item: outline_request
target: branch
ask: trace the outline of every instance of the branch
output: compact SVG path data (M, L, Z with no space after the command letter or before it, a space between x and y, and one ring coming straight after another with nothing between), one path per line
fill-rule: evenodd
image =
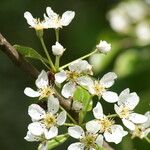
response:
M0 48L11 60L14 64L23 70L32 77L34 78L38 78L37 77L39 73L38 70L34 67L21 56L21 54L19 54L15 48L3 37L1 33L0 34Z
M39 74L39 71L27 61L25 60L21 54L19 54L17 50L5 39L1 33L0 34L0 50L2 50L10 59L13 63L27 73L27 74L36 79ZM72 116L74 116L75 119L78 114L75 111L71 110L70 109L71 102L70 101L63 98L58 94L60 93L55 93L56 95L59 99L61 106L64 107L67 111L71 112ZM104 145L103 145L106 150L114 150L105 142L104 141Z

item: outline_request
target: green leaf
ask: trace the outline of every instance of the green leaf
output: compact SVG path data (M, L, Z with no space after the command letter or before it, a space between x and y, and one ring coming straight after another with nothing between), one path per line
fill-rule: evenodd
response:
M32 48L19 45L14 45L14 47L18 52L24 56L24 57L29 58L40 60L46 62L44 63L48 63L48 60L42 57L37 51Z
M77 88L74 94L73 99L82 103L83 105L82 111L80 112L79 117L80 123L83 122L85 116L87 111L89 111L93 108L92 107L93 102L91 100L91 96L88 91L81 87L77 87Z
M63 135L59 135L53 139L48 141L47 144L47 148L48 146L47 150L51 150L60 145L64 143L68 138L69 137L68 134L61 134Z

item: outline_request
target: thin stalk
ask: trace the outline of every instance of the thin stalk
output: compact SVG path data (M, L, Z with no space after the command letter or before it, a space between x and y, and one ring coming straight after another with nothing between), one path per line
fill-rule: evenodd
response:
M55 31L56 41L59 42L59 29L55 29Z
M145 139L150 145L150 139L147 137L145 137Z
M50 65L53 71L56 71L55 67L52 61L47 49L43 39L43 37L41 37L40 40L41 43L45 53L48 59Z
M87 58L92 55L96 53L97 51L97 49L93 51L75 60L70 62L71 63L65 64L67 65L62 66L59 68L60 70L66 68L67 67L72 63L77 60L81 60Z
M55 65L56 71L59 71L60 57L61 56L56 56L55 61Z
M71 115L67 112L67 115L70 120L75 124L77 124L77 123ZM64 112L65 110L61 105L60 107Z
M75 124L69 123L65 123L64 126L69 126L69 127L77 125Z

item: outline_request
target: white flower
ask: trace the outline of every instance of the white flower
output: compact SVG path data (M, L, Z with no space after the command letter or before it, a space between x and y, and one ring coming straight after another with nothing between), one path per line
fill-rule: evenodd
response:
M71 64L69 66L69 71L62 71L58 73L55 74L55 81L58 83L62 83L66 80L68 81L63 87L61 92L62 94L65 98L70 98L68 97L73 96L74 92L75 92L78 80L82 75L83 80L85 78L87 77L84 75L91 74L92 74L92 67L87 61L83 60L78 60L76 61L75 61Z
M51 7L47 7L46 9L47 15L47 17L45 13L44 15L44 19L45 18L47 25L48 23L48 28L53 28L55 29L62 28L62 26L66 26L70 24L70 23L74 17L75 16L75 12L73 11L67 11L63 13L62 17L61 17L52 10Z
M103 41L101 40L100 42L96 47L98 51L106 54L107 53L111 50L111 44L110 44L105 41Z
M139 102L139 98L137 94L134 92L132 93L131 94L129 89L125 89L124 92L123 90L119 96L118 105L115 104L114 107L115 111L119 116L122 120L123 123L128 129L133 130L135 129L135 124L140 124L146 122L147 119L148 118L143 115L136 113L133 112L133 110Z
M24 92L27 96L32 97L39 97L39 99L46 98L47 98L52 95L54 94L54 90L52 88L50 84L49 86L49 82L47 73L43 70L42 70L35 83L38 89L37 91L34 90L29 87L25 88Z
M46 111L38 105L37 104L33 104L29 106L28 113L31 118L33 122L34 123L29 124L28 128L28 132L26 137L25 138L26 140L31 141L33 140L31 139L41 140L41 138L48 139L50 139L57 136L58 134L58 126L60 126L64 124L66 120L66 112L64 111L60 112L60 114L57 113L59 109L59 102L57 98L54 98L54 96L50 96L48 100L48 102L47 106L48 110Z
M40 30L47 29L47 23L44 21L40 21L40 19L37 19L33 18L32 14L29 12L25 12L24 15L25 19L26 19L28 24L33 28L37 29L35 30Z
M65 50L63 46L58 42L56 42L56 44L52 46L52 51L55 56L61 56Z
M113 142L117 144L121 142L123 137L128 134L127 133L127 132L123 130L122 126L114 124L114 121L110 118L109 118L103 114L103 110L102 105L98 102L96 106L96 107L93 108L93 112L94 116L96 119L97 120L93 120L87 123L87 126L91 126L88 124L93 124L94 127L95 125L95 129L98 128L100 133L104 133L104 138L105 136L106 141L111 142Z
M114 81L117 77L116 73L110 72L106 74L98 81L93 81L91 78L87 77L85 78L81 77L78 79L78 83L88 89L89 92L93 95L102 96L102 98L106 101L110 103L114 103L114 102L118 101L118 97L117 93L111 91L107 91L107 88L111 87L114 83Z
M100 135L97 134L98 130L94 130L94 126L90 125L92 126L88 127L86 125L86 130L88 131L84 132L84 130L79 126L69 127L68 130L69 135L74 138L77 139L79 139L79 142L74 143L69 146L68 149L69 150L84 150L82 149L96 150L96 148L97 146L102 147L103 141L103 137L100 133ZM93 131L91 131L91 128L93 128Z
M135 125L135 129L130 133L132 133L132 137L138 137L142 139L143 138L147 136L148 136L148 135L150 132L150 111L149 111L145 113L146 118L147 116L147 121L145 123L141 124L139 124Z

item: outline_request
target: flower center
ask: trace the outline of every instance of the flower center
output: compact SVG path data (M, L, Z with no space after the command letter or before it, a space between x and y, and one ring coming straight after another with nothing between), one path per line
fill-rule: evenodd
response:
M110 128L114 123L114 121L113 120L106 117L100 120L101 129L99 130L102 132L108 131Z
M50 87L46 87L42 89L40 89L39 93L40 91L40 95L41 94L39 99L48 98L49 96L54 94L54 92L52 88Z
M85 144L86 148L88 148L93 147L94 149L95 145L96 137L97 135L92 134L88 133L87 132L85 137L81 139L81 142Z
M139 125L137 125L136 124L135 129L132 133L132 138L137 137L141 138L143 135L143 131L141 126Z
M67 75L69 80L76 81L76 79L81 75L77 72L73 71L67 71Z
M35 20L35 25L36 23L35 28L37 30L42 30L44 28L42 23L39 18Z
M129 108L127 107L123 107L120 113L119 112L119 117L122 118L128 118L128 117L130 113Z
M49 113L47 113L44 118L43 122L47 128L49 128L53 126L56 122L56 120L55 116Z
M104 87L97 82L96 81L93 87L94 91L95 91L95 95L103 95L101 94L105 91L105 87Z

